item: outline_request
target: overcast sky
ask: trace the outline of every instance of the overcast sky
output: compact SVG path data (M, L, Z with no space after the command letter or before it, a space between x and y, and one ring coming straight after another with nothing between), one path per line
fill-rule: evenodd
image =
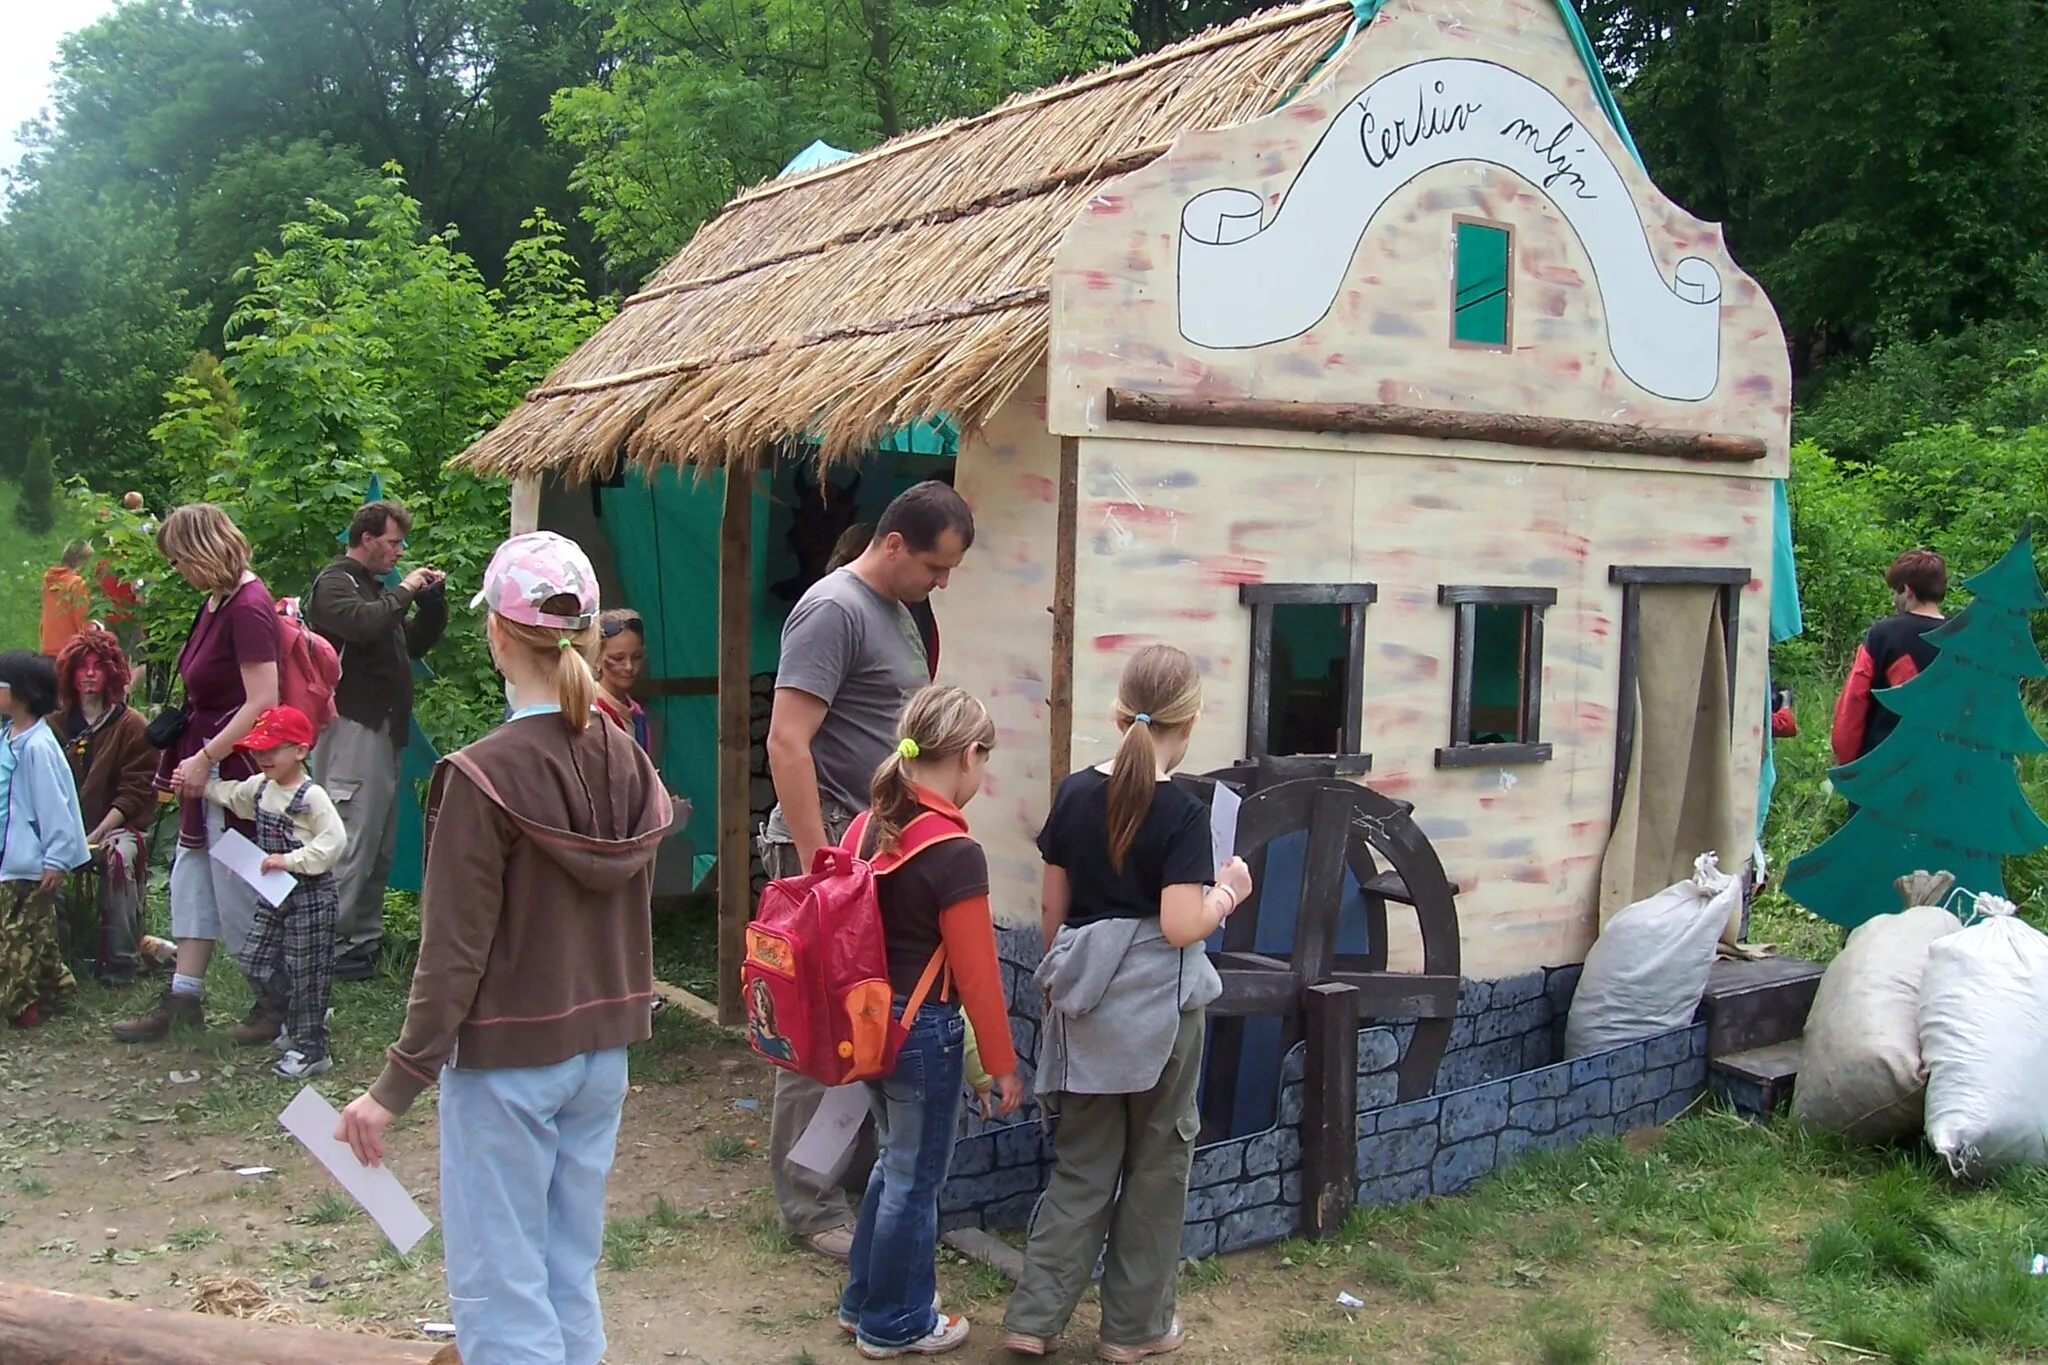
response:
M46 107L50 99L51 68L61 37L90 23L114 8L117 0L0 0L0 61L0 165L14 166L23 151L15 136L20 125Z

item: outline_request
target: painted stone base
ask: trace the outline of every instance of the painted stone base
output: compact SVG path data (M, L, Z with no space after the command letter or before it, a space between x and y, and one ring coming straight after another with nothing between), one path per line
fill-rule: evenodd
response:
M1572 1061L1561 1061L1565 1017L1580 971L1575 965L1491 981L1466 981L1434 1095L1398 1104L1394 1071L1414 1026L1364 1028L1358 1038L1357 1178L1359 1203L1384 1204L1455 1193L1522 1154L1571 1146L1590 1137L1668 1122L1694 1102L1706 1084L1707 1029L1703 1023ZM1195 1258L1247 1249L1293 1237L1300 1221L1304 1049L1297 1045L1281 1063L1275 1127L1196 1149L1191 1174L1182 1255ZM1033 1104L1007 1122L989 1123L969 1114L941 1198L941 1228L1022 1229L1050 1173L1054 1148ZM1005 930L998 933L1015 1038L1027 1080L1038 1041L1039 993L1030 977L1039 955L1036 930Z

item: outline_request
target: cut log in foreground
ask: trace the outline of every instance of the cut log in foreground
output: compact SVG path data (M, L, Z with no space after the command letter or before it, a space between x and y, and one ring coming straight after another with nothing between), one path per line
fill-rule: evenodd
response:
M0 1360L9 1365L460 1365L454 1346L261 1323L186 1311L144 1308L126 1303L0 1282Z

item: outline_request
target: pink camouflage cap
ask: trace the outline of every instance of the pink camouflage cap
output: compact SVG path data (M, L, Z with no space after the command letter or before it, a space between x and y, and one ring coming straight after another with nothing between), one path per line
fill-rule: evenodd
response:
M538 531L509 538L494 554L485 574L482 589L470 602L472 608L482 605L514 623L560 630L582 630L592 625L600 609L597 577L584 551L574 542L554 532ZM575 597L581 610L574 615L544 612L539 604L562 594Z

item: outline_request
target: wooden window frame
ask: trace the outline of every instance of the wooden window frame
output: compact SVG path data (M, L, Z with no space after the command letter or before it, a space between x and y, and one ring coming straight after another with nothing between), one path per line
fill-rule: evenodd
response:
M1500 353L1512 353L1514 338L1515 229L1513 224L1470 214L1453 214L1453 267L1450 280L1450 304L1447 333L1451 348L1461 350ZM1457 336L1459 274L1457 261L1459 225L1470 225L1505 232L1507 240L1505 273L1503 342L1498 343L1467 341Z
M1337 605L1345 608L1347 639L1343 749L1335 755L1319 755L1326 760L1335 758L1335 776L1359 776L1371 771L1371 757L1362 747L1362 721L1365 621L1368 607L1377 601L1376 583L1260 583L1240 585L1240 603L1251 610L1251 679L1247 702L1246 754L1253 760L1270 754L1273 607L1283 605Z
M1622 588L1618 676L1619 695L1616 711L1616 759L1610 819L1618 818L1633 757L1636 715L1636 688L1640 642L1640 593L1644 586L1707 585L1718 586L1722 611L1732 727L1736 710L1740 608L1741 596L1754 579L1751 568L1686 565L1613 565L1609 569L1609 582Z
M1543 613L1558 600L1556 588L1465 585L1439 585L1438 603L1455 608L1450 731L1451 743L1434 751L1436 768L1490 767L1550 761L1554 747L1540 740L1540 720L1543 679ZM1470 735L1477 610L1480 606L1516 606L1525 610L1521 662L1523 688L1520 703L1520 737L1516 742L1475 744L1464 738Z

